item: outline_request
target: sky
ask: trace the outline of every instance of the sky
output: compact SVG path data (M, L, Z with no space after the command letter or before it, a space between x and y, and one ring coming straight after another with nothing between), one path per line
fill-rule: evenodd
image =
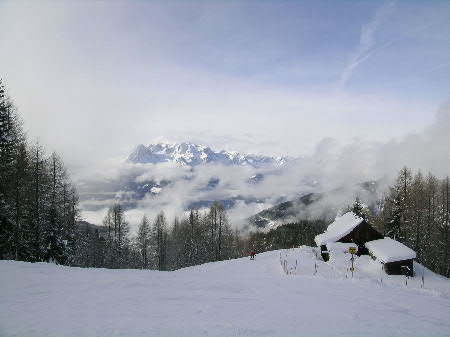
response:
M377 141L400 137L433 121L437 109L450 95L450 3L446 1L226 1L4 1L0 2L0 72L25 121L29 134L60 153L73 164L126 155L130 148L140 143L149 143L156 139L194 140L218 147L232 148L244 152L297 155L310 153L323 137L333 137L345 143L359 137Z
M272 155L316 156L336 145L340 154L369 152L378 159L381 150L392 163L410 149L417 134L424 135L437 128L439 121L449 121L450 110L445 105L450 96L450 1L111 1L0 1L0 74L23 119L29 136L62 156L74 176L85 169L114 165L127 156L135 145L152 143L156 140L188 141L221 149ZM442 152L448 150L450 140L443 136ZM433 164L426 168L442 171L442 163ZM383 173L379 166L369 169L379 176ZM426 158L427 148L420 144Z

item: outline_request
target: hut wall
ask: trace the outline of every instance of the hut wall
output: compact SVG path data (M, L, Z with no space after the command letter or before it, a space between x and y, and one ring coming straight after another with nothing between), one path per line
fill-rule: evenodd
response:
M355 227L353 231L339 240L337 242L348 243L355 243L358 247L358 251L357 255L368 255L369 251L365 247L365 243L374 240L383 239L383 236L369 224L365 221L364 221L356 227Z
M414 276L413 265L413 261L414 260L410 259L409 260L397 261L389 263L385 263L384 265L384 269L387 274L392 275L405 275L404 269L402 269L402 266L407 266L409 269L407 276Z

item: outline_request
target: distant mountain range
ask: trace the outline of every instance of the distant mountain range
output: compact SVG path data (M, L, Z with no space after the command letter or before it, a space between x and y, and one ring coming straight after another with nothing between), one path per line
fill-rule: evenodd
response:
M154 164L170 162L193 167L199 165L207 163L213 163L225 165L231 165L250 166L256 168L272 168L284 165L291 158L285 157L273 157L260 155L248 154L244 155L234 151L217 151L213 150L209 147L185 142L180 143L162 143L150 144L146 146L141 144L137 146L127 158L127 162L138 164Z
M259 170L264 170L264 174L259 172L252 176L244 177L249 185L255 185L261 183L267 174L271 174L281 168L288 162L295 159L288 157L275 157L251 154L243 154L232 151L216 151L206 146L186 142L180 143L167 143L161 142L152 144L136 146L126 159L127 164L153 164L172 163L182 166L188 166L194 170L197 166L208 164L217 164L227 166L236 166L249 167ZM141 167L136 170L123 170L117 178L103 181L92 181L82 184L79 188L83 209L89 211L95 211L104 207L106 201L113 198L127 208L134 208L137 201L147 197L157 198L167 187L175 182L157 176L147 179L136 179L141 173L152 171L152 167ZM264 202L251 196L234 195L236 196L218 200L228 209L233 207L238 202L243 201L247 203ZM213 192L219 184L223 177L217 176L212 176L199 191L205 196L205 192ZM198 208L209 207L216 199L197 199L191 202L187 201L189 208ZM180 176L179 180L190 180L190 176Z
M325 198L330 198L343 192L338 190L326 195L317 192L324 190L320 186L325 182L315 181L319 178L306 176L304 187L289 197L285 195L271 195L254 193L268 181L267 189L271 188L270 176L284 175L284 170L289 168L287 164L293 164L295 158L244 154L222 150L217 152L209 147L190 143L158 143L147 145L138 145L126 159L127 165L117 178L83 184L80 189L83 211L97 211L115 202L120 202L125 209L132 209L138 206L139 201L146 199L151 200L158 207L164 207L164 204L158 205L158 199L167 202L166 190L173 190L179 184L185 188L193 188L194 194L183 197L185 210L207 208L215 201L222 203L226 209L231 209L237 205L265 204L269 202L276 205L248 218L247 223L265 231L274 229L283 224L309 219L319 216L324 219L332 218L339 211L320 201ZM248 176L238 177L246 183L238 185L228 185L222 183L228 170L197 170L196 167L208 164L250 167L255 170L244 170L240 173ZM159 164L170 163L190 167L188 175L185 170L180 170L180 175L170 178L158 177L158 168L138 164ZM378 185L375 181L356 185L357 193L363 201L375 200ZM195 174L211 174L200 179Z

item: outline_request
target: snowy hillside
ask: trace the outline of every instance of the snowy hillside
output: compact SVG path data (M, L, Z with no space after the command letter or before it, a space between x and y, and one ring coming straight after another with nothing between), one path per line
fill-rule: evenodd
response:
M221 151L215 151L208 147L189 143L155 143L157 144L142 145L138 145L129 156L127 162L146 164L150 163L155 164L159 163L172 162L182 165L195 166L205 163L214 163L226 165L245 165L257 168L269 168L281 166L288 160L286 157L277 157L277 158L266 156L248 154L244 155L237 152Z
M71 268L42 263L34 264L0 260L0 336L242 336L450 336L450 281L415 265L419 276L409 280L407 287L403 276L389 276L382 274L380 265L367 257L358 258L355 263L356 271L353 280L347 270L349 263L347 254L337 254L327 263L317 260L313 248L303 247L295 250L270 252L257 255L255 262L246 258L202 265L173 272ZM425 273L425 288L421 288L421 274Z

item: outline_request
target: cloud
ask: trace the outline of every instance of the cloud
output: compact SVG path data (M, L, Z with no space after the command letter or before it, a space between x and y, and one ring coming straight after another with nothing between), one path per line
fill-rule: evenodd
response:
M310 153L315 143L327 136L346 142L350 136L381 140L416 128L430 119L421 112L435 105L435 100L409 94L408 90L381 93L370 90L374 82L370 77L365 82L370 86L361 93L335 93L333 81L339 76L349 41L349 32L370 6L355 7L354 3L322 5L318 2L288 2L281 5L270 1L245 4L237 2L178 2L171 4L156 1L146 2L127 1L113 2L41 1L37 3L17 0L0 2L0 37L5 53L0 53L0 72L10 90L31 137L38 137L47 148L56 150L72 166L87 166L91 170L98 169L109 158L128 154L132 146L149 141L159 135L180 140L192 139L219 147L233 148L239 151L295 156ZM389 2L382 7L361 34L361 44L353 61L358 62L376 48L375 37L390 8ZM410 117L393 129L390 125L391 116ZM404 24L409 25L416 20L418 9ZM429 12L446 12L434 4ZM429 50L419 45L413 51Z
M127 196L127 202L135 205L128 212L133 219L143 212L159 212L162 208L172 215L180 214L190 202L211 198L232 198L241 195L261 199L261 203L239 203L230 213L237 223L252 212L276 203L279 197L291 198L316 188L328 190L347 184L394 174L404 164L445 174L448 142L444 130L438 124L421 133L422 126L431 122L435 104L448 96L449 78L445 72L434 71L412 86L388 87L392 81L403 81L423 67L423 60L438 67L447 66L449 50L448 4L443 2L403 2L401 11L395 11L395 20L386 21L394 12L396 2L388 2L382 5L371 20L361 28L359 44L349 60L346 54L354 28L373 6L368 1L324 2L202 2L126 1L114 2L36 1L0 1L0 38L4 52L0 53L0 71L22 116L31 139L38 137L50 151L55 150L65 159L82 195L86 196L93 191L107 193L91 204L97 208L85 212L87 218L101 219L104 208L123 188L121 179L132 176L136 184L152 179L172 181L159 196L148 196L142 200ZM179 141L190 141L218 148L273 155L302 155L302 159L288 165L281 172L268 172L260 185L248 185L246 179L257 172L245 169L211 166L192 170L169 165L153 166L130 166L121 162L136 144L148 142L158 136ZM361 64L379 50L383 50L383 57L371 59L372 73L362 78L357 92L335 91L335 80L340 76L344 87ZM204 188L211 177L221 177L221 183L210 191ZM417 22L433 22L432 29L411 30ZM381 32L389 36L390 48L379 42ZM448 123L442 113L438 118L441 124Z
M142 199L135 199L132 207L127 210L133 229L137 226L139 218L145 213L152 219L162 209L170 219L185 214L190 204L210 200L235 200L235 204L228 212L233 225L243 229L248 217L274 205L281 200L292 200L311 192L323 193L324 197L320 201L303 210L312 218L323 216L324 212L335 212L352 203L361 190L358 184L373 180L379 181L379 194L392 182L400 168L406 165L415 170L421 170L426 173L430 171L441 178L449 174L448 164L450 160L449 148L450 144L450 102L441 106L433 124L416 133L412 133L403 138L382 143L355 139L352 143L343 144L335 139L327 138L318 143L312 154L293 161L278 169L272 170L258 170L250 167L230 166L207 164L193 168L168 164L138 165L132 169L127 163L122 174L128 175L133 172L135 181L143 183L148 180L169 179L170 183L157 195L148 194ZM104 208L95 212L91 211L85 212L86 218L91 221L98 220L105 212ZM256 173L262 173L265 178L258 184L249 184L248 179ZM214 188L207 185L215 178L220 180ZM100 206L105 204L99 201Z
M370 22L362 26L361 29L359 45L353 54L345 68L340 75L340 83L341 87L345 87L350 78L358 66L372 56L373 53L380 49L375 49L376 43L375 35L379 27L393 12L396 6L397 1L387 1L378 9Z
M402 164L417 170L421 170L426 173L430 171L442 178L450 174L449 166L450 160L450 134L448 131L450 127L450 100L442 104L437 112L435 122L420 132L414 132L399 140L393 140L378 147L376 155L376 167L377 171L392 175Z

